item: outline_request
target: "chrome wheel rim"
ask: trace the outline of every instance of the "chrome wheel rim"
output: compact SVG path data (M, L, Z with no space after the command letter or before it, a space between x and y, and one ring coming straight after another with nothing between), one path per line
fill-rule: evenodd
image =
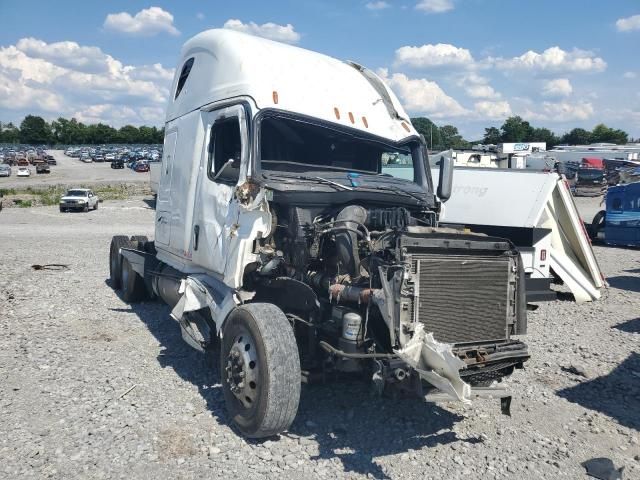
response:
M242 404L246 409L250 408L257 402L259 393L259 369L257 353L254 340L248 331L244 330L234 338L230 351L227 356L225 370L226 380L231 392Z

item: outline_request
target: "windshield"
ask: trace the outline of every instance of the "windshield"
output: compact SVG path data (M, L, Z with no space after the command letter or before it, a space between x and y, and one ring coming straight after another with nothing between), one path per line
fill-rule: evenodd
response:
M353 172L364 174L395 177L422 185L426 183L426 178L421 165L420 143L417 139L401 145L383 142L376 138L344 131L329 127L315 124L305 120L277 117L267 117L260 122L260 168L266 173L272 171L299 174L334 172Z
M87 196L87 192L86 191L78 190L70 190L67 194L67 196L70 196L83 197Z

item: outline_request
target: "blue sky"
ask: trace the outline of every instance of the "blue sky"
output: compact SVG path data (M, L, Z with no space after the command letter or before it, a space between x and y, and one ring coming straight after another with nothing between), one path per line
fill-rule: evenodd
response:
M83 122L105 122L118 126L128 123L161 125L172 75L181 45L194 34L209 28L233 28L291 43L342 59L354 60L376 70L394 89L412 116L426 115L439 124L455 124L467 139L480 138L486 126L499 126L507 115L519 114L536 126L544 126L561 133L575 126L590 128L602 122L640 137L640 2L631 0L588 1L580 0L531 1L483 0L395 0L217 1L58 1L0 0L0 121L20 121L27 112L50 118L74 116Z

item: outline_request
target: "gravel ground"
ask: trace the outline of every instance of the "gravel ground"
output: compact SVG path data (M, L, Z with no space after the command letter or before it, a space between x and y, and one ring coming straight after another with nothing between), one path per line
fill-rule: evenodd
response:
M76 158L67 157L62 150L51 150L47 151L57 160L57 165L50 166L51 174L36 174L35 167L31 166L31 176L27 178L18 178L16 175L18 167L12 167L12 177L0 177L0 188L21 188L60 184L72 186L80 184L86 185L93 184L134 183L149 183L149 172L135 172L129 168L119 169L112 169L109 162L85 163Z
M625 469L625 478L640 478L640 308L640 250L596 247L596 253L611 285L600 302L580 305L565 300L546 303L530 313L528 342L532 356L525 369L516 372L506 383L513 391L512 417L501 416L497 401L478 401L469 407L453 404L434 405L415 399L370 398L366 384L355 383L304 386L299 413L289 433L267 441L245 441L228 426L220 384L206 359L181 341L178 327L168 316L168 308L160 303L125 304L107 284L109 241L113 234L153 234L153 211L141 197L104 203L97 212L61 215L55 207L4 210L0 215L1 264L0 277L0 478L284 478L414 478L418 479L493 478L586 478L580 463L593 457L606 456ZM32 270L31 264L68 263L66 271Z

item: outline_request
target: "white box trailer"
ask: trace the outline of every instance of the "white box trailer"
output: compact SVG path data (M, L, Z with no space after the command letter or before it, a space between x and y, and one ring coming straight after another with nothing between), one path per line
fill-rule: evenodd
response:
M530 301L548 298L545 293L554 277L563 281L571 290L577 302L591 301L600 298L600 290L604 285L603 277L593 252L590 241L565 180L555 172L543 172L527 170L499 169L455 168L453 179L452 197L445 205L440 218L443 223L463 225L474 231L509 238L517 245L523 258L528 279L527 286Z

